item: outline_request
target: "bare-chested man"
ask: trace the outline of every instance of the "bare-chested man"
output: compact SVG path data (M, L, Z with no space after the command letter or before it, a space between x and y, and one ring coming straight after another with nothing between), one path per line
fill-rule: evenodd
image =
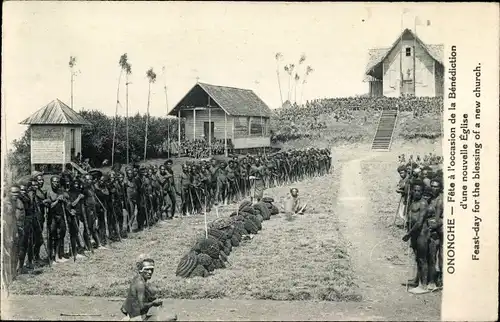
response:
M66 234L66 214L69 210L67 207L67 203L69 199L69 195L67 193L60 185L60 176L53 176L51 179L51 188L48 192L48 199L50 200L48 224L50 231L49 247L49 251L52 255L50 259L55 262L65 262L64 253L64 238Z
M261 160L258 158L256 158L254 163L251 168L249 173L253 180L253 191L252 196L251 198L252 202L259 202L263 196L265 188L264 182L263 180L264 172L264 168L261 163Z
M128 232L132 232L134 230L134 226L137 225L138 227L138 222L137 215L138 217L139 198L140 200L138 183L135 177L134 168L128 167L126 170L126 177L124 181L125 190L129 218L128 216L127 220L127 224Z
M432 196L429 202L428 215L428 223L430 231L429 248L429 288L431 289L442 286L442 272L443 260L442 256L443 242L443 232L442 228L443 220L443 213L444 207L443 200L441 179L437 177L431 180L431 186ZM435 270L436 260L438 264L438 271Z
M41 264L42 262L40 255L41 246L44 244L43 235L43 229L46 218L46 213L48 209L49 202L47 199L47 193L43 186L44 186L44 179L42 174L37 175L35 179L37 183L35 190L35 200L36 212L34 236L35 239L34 244L34 259L37 264Z
M157 318L150 312L150 308L162 306L162 301L156 297L155 291L150 286L148 282L152 277L154 270L154 260L150 259L144 259L138 263L138 273L131 282L128 292L127 298L121 308L121 312L126 316L123 320L151 321ZM176 317L168 319L170 321L174 321L178 318Z
M401 196L401 197L398 209L398 215L402 220L406 222L406 209L409 197L409 179L407 175L407 169L405 165L400 165L397 169L401 179L400 180L397 186L396 192L402 195Z
M287 200L285 206L285 212L287 213L303 215L306 209L307 204L305 203L303 204L300 197L299 196L299 190L296 188L292 188L290 191L290 196Z
M96 194L94 185L92 175L88 174L84 176L84 186L83 193L85 197L84 199L84 203L86 219L88 224L89 232L92 237L93 238L97 248L105 248L101 244L98 232L97 219L97 206Z
M417 269L417 276L413 279L408 281L409 285L415 286L418 284L416 288L410 290L411 293L420 294L428 292L428 254L429 230L426 218L427 214L428 206L427 202L422 198L424 183L420 180L414 180L412 187L412 202L409 207L409 229L407 234L403 237L403 241L407 241L410 240L410 244L416 255Z

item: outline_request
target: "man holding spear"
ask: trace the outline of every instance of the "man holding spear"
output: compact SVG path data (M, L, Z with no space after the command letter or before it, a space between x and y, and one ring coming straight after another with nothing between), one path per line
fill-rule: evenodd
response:
M47 212L48 208L47 192L43 188L44 184L44 180L43 175L40 174L35 177L37 184L35 190L36 216L36 222L34 234L35 241L34 246L34 257L35 263L41 263L40 251L43 244L46 249L47 257L49 253L47 247L47 246L43 239L43 228L46 221ZM49 239L49 237L46 238ZM50 259L49 262L50 265Z
M48 197L50 204L49 209L48 228L50 236L49 243L49 259L57 263L64 262L67 260L63 257L64 245L64 239L66 232L67 225L66 214L66 203L69 197L67 193L62 188L60 185L60 176L51 176L51 188L48 192Z
M255 199L258 203L263 196L263 195L265 188L263 179L264 173L264 168L261 164L259 158L256 158L255 161L250 170L250 177L253 178L253 188L252 201L253 203Z
M69 193L69 203L70 209L69 213L70 217L68 222L69 226L70 240L71 251L73 255L74 261L76 261L78 255L77 250L77 241L79 237L81 237L79 229L79 219L82 219L83 216L82 207L84 196L82 193L79 181L75 180L72 184ZM84 224L84 230L85 238L84 242L88 252L91 248L90 239L86 230L85 223Z
M96 244L97 248L105 248L101 245L96 223L97 217L97 198L93 181L92 175L88 174L84 178L84 186L83 193L85 197L84 202L84 215L86 215L89 231L93 238Z

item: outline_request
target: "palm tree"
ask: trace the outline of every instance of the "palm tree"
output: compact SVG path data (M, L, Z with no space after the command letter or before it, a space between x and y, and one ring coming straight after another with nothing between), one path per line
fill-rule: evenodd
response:
M301 99L300 101L302 105L302 103L303 97L305 84L307 83L307 78L314 70L309 64L306 68L306 71L304 77L303 76L302 87Z
M306 55L304 54L303 53L299 59L299 65L301 65L306 59Z
M306 55L303 53L302 53L299 59L298 63L298 67L297 74L300 73L301 73L301 67L306 60ZM296 90L298 85L298 81L300 77L301 76L296 75L295 80L296 81L295 86L295 92ZM304 72L303 76L305 74L305 70ZM296 99L295 102L296 104Z
M151 67L146 73L149 82L148 91L147 113L146 118L145 134L144 153L144 161L146 160L147 144L148 129L149 117L150 97L151 91L151 84L155 82L156 80L156 75Z
M300 79L300 75L299 77L298 73L296 73L295 76L294 80L295 79L294 95L294 103L296 103L296 95L298 83Z
M281 106L283 106L283 100L281 86L280 81L279 64L283 57L283 56L279 51L275 56L277 66L277 70L276 70L278 82L279 89L281 102Z
M127 145L126 160L128 166L129 160L129 127L128 106L128 94L129 76L131 73L131 65L128 61L128 58L126 53L120 57L120 59L119 63L122 71L125 71L126 75L126 128L126 137Z
M169 110L168 101L166 79L166 69L164 65L162 68L162 70L164 78L164 89L165 95L166 111L167 115L166 113L167 119L166 117L167 125L167 158L170 158L170 122L168 116Z
M295 66L294 64L289 64L284 66L284 70L288 73L289 77L288 82L288 100L290 103L291 97L291 81L293 73Z
M74 74L75 76L74 68L76 64L76 57L72 56L70 56L69 67L70 67L71 79L71 99L70 103L72 110L73 108L73 92Z
M114 157L116 138L116 132L118 116L118 106L122 104L120 104L119 96L121 80L124 70L127 76L128 81L128 76L131 72L131 67L128 63L127 53L126 53L121 56L119 61L120 71L118 82L117 90L117 94L115 110L115 115L113 125L113 135L112 144L111 161L111 165L114 166ZM127 165L128 163L128 141L127 143ZM128 114L128 109L127 112ZM128 123L128 118L127 121ZM128 131L128 127L127 130Z

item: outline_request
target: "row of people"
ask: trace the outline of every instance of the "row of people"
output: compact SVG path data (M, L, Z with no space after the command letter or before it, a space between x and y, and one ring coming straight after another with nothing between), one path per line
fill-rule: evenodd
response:
M225 152L225 139L220 139L212 138L212 143L210 147L208 140L199 139L193 140L184 140L181 145L182 149L181 153L185 156L193 158L205 158L209 157L211 151L212 155L223 155ZM229 139L227 143L229 151L233 148L230 140Z
M407 154L402 154L398 156L398 160L399 164L416 164L420 168L430 166L436 167L443 164L443 157L431 152L425 154L422 156L418 154L414 155L413 154L405 155Z
M293 105L289 107L285 107L275 110L275 118L272 123L276 125L273 132L291 132L283 129L283 126L289 126L295 128L299 131L307 133L307 129L325 129L328 121L327 116L332 115L336 122L342 121L349 123L357 122L362 124L366 123L367 119L357 119L353 112L358 110L371 111L375 112L384 109L397 109L403 112L413 112L413 117L418 117L429 114L435 114L439 115L443 108L443 99L438 97L400 97L396 98L386 97L349 97L345 98L340 98L320 99L309 101L304 106Z
M178 212L183 216L210 211L211 207L235 201L248 196L258 201L266 188L325 174L331 169L330 150L309 149L301 151L293 150L260 156L234 157L227 162L218 160L187 162L182 167L182 172L177 177L172 169L173 161L169 159L158 167L134 164L123 171L121 165L116 164L107 175L99 170L92 170L83 175L75 174L69 166L60 174L50 177L50 186L46 187L43 174L36 173L11 187L7 213L11 214L15 221L14 252L10 252L14 271L24 272L38 266L66 261L69 254L75 260L82 256L86 256L96 248L103 248L110 242L118 242L132 232L139 231L160 221L174 218ZM42 260L42 245L48 258ZM69 245L65 245L67 232L69 235ZM177 200L180 196L180 208Z
M206 208L210 209L215 205L222 203L227 204L248 196L252 199L261 200L264 189L297 181L310 177L324 175L330 170L331 162L330 151L326 149L310 149L308 150L294 150L257 156L234 157L227 161L216 162L216 160L206 161L189 162L183 165L180 180L180 194L182 202L181 210L183 214L200 212Z
M421 294L433 291L442 287L443 257L443 213L444 209L443 198L443 173L438 162L430 162L432 155L424 162L425 157L417 159L423 162L416 162L411 157L409 162L400 164L397 169L400 177L396 192L401 196L397 214L404 221L406 232L402 240L409 243L415 255L417 266L417 275L406 283L411 286L410 293Z

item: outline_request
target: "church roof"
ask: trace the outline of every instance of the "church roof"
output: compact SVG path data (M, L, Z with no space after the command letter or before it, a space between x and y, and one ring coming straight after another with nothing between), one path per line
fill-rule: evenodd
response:
M396 40L390 47L376 48L369 49L368 54L369 56L367 65L365 70L365 74L369 75L374 68L384 61L389 54L398 44L400 40L405 33L409 33L428 53L432 58L441 64L443 64L443 56L444 46L441 44L426 44L417 36L409 29L405 29Z

